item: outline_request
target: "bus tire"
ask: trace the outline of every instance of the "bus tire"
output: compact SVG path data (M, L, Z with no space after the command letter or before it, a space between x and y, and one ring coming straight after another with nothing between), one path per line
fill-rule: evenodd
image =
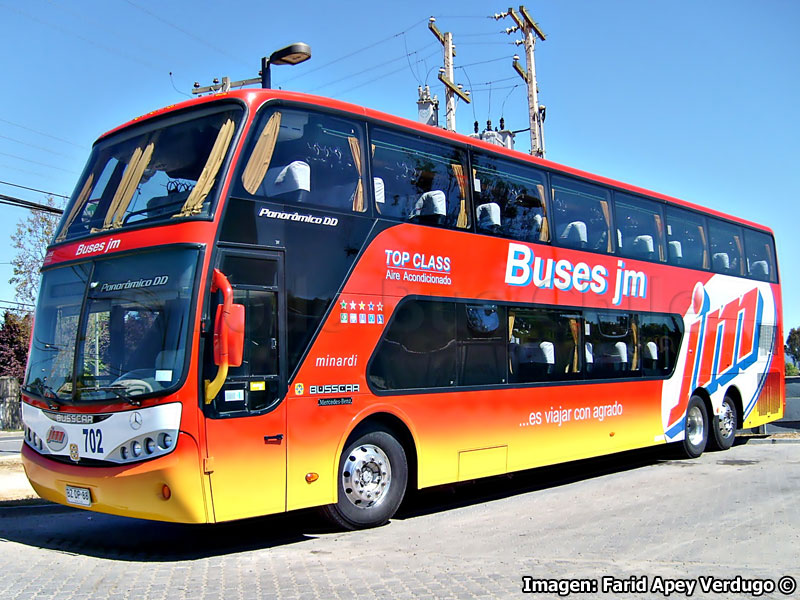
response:
M738 417L735 401L726 394L723 401L720 414L714 416L711 426L711 433L708 441L711 448L715 450L727 450L733 445L735 438Z
M682 454L689 458L696 458L700 456L705 449L708 440L709 422L707 410L703 399L699 396L693 394L687 406L685 421L685 435L684 439L681 443Z
M335 525L352 530L379 526L388 522L398 508L404 496L408 478L408 468L406 455L402 446L392 434L384 430L376 429L364 433L348 444L341 455L337 474L338 502L322 508L325 514Z

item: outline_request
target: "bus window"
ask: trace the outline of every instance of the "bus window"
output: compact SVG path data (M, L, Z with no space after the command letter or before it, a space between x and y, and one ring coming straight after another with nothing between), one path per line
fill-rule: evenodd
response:
M639 330L637 322L631 315L620 313L608 313L592 311L584 311L584 350L587 379L599 379L636 376L641 373L641 358L639 352Z
M422 224L464 229L469 227L469 220L466 160L466 152L462 149L430 141L418 136L413 136L375 128L372 132L373 157L372 161L375 192L375 204L377 212L384 217L400 219Z
M667 258L669 264L701 269L709 269L710 265L704 221L704 217L676 207L665 207L667 242Z
M314 112L282 108L271 108L263 111L253 129L256 133L250 138L245 154L247 158L236 182L236 192L280 202L309 204L345 211L362 212L366 210L363 181L363 154L364 138L361 126L353 121Z
M656 202L616 192L614 196L615 210L615 217L618 251L621 256L638 259L661 261L665 261L664 235L663 220L660 206Z
M744 229L744 239L745 243L747 276L756 279L764 281L777 282L777 276L775 264L775 259L774 244L770 235L748 229Z
M544 174L530 167L516 164L476 153L473 157L474 174L473 181L473 191L476 209L476 227L478 232L501 236L528 242L549 242L549 230L545 204L545 195L546 183Z
M104 138L95 145L84 173L67 208L55 241L78 238L100 231L115 229L135 224L162 222L177 217L207 216L219 185L221 168L242 114L242 109L226 106L224 110L217 108L189 112L182 116L156 120Z
M449 387L456 385L456 364L457 358L456 345L455 304L451 302L410 300L398 307L370 366L369 373L370 382L377 388L386 390Z
M611 233L610 193L603 188L554 175L552 179L553 215L555 223L555 238L558 244L565 247L593 250L613 254L614 248Z
M509 334L509 365L511 382L519 383L573 379L579 377L583 358L578 350L580 341L580 315L573 313L566 313L555 309L517 308L509 308L508 320Z
M671 374L677 361L678 352L683 331L682 322L678 317L667 315L639 314L638 319L642 371L645 376L666 376Z
M505 308L494 304L468 304L458 303L457 308L457 325L459 356L459 385L465 386L476 385L501 384L507 382L507 345Z
M744 253L742 231L740 227L709 217L708 222L709 236L712 270L718 273L736 275L743 275L743 257Z

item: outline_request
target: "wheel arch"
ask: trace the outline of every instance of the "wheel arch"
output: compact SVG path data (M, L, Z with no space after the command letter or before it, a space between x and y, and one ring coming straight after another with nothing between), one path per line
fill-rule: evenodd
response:
M703 400L704 405L706 409L707 415L709 422L713 421L714 416L714 412L710 395L706 389L702 387L698 387L692 392L691 396L697 396Z
M408 467L408 488L417 490L418 474L418 452L416 440L410 428L405 421L398 416L390 412L378 411L365 416L359 421L355 425L343 441L339 450L339 454L355 439L366 431L374 429L386 430L394 436L402 446L405 453Z
M740 390L734 385L732 385L726 389L725 395L731 398L735 404L737 412L737 424L736 422L737 429L742 429L744 417L743 412L743 402Z

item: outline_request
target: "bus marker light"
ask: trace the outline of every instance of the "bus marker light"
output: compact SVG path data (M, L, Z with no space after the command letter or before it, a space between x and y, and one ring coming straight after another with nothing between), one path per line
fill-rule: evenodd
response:
M613 431L609 433L610 437L614 437L615 433L615 431L614 433Z
M171 491L168 485L164 484L162 487L161 494L164 500L169 500L171 497Z
M306 482L310 484L318 480L320 476L316 473L307 473L305 477Z

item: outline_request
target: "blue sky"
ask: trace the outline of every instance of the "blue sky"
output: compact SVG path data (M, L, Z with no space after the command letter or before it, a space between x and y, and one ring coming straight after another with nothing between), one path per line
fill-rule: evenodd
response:
M94 139L108 129L151 110L184 99L195 80L207 85L215 77L247 78L257 75L261 57L296 40L311 44L313 59L299 66L273 68L273 86L329 96L416 119L417 85L427 82L442 99L444 90L435 77L442 58L441 47L427 28L428 16L436 16L439 29L453 33L457 49L456 80L472 91L473 104L458 103L457 130L469 134L474 120L498 122L501 115L512 130L528 127L525 90L511 66L516 36L499 32L513 23L486 18L508 6L484 1L326 2L311 0L301 3L119 0L0 0L0 50L4 88L0 100L0 181L70 195ZM775 230L783 288L785 327L800 326L800 273L794 262L800 254L795 180L799 163L800 117L797 108L800 97L800 4L794 0L767 0L757 3L734 0L605 0L536 1L525 4L549 38L536 46L540 101L548 106L546 125L547 158L766 224ZM12 251L9 243L0 249L0 300L14 300L10 284ZM0 236L7 240L26 211L0 205ZM0 193L42 202L43 195L0 183ZM526 134L520 134L518 148L527 146Z

